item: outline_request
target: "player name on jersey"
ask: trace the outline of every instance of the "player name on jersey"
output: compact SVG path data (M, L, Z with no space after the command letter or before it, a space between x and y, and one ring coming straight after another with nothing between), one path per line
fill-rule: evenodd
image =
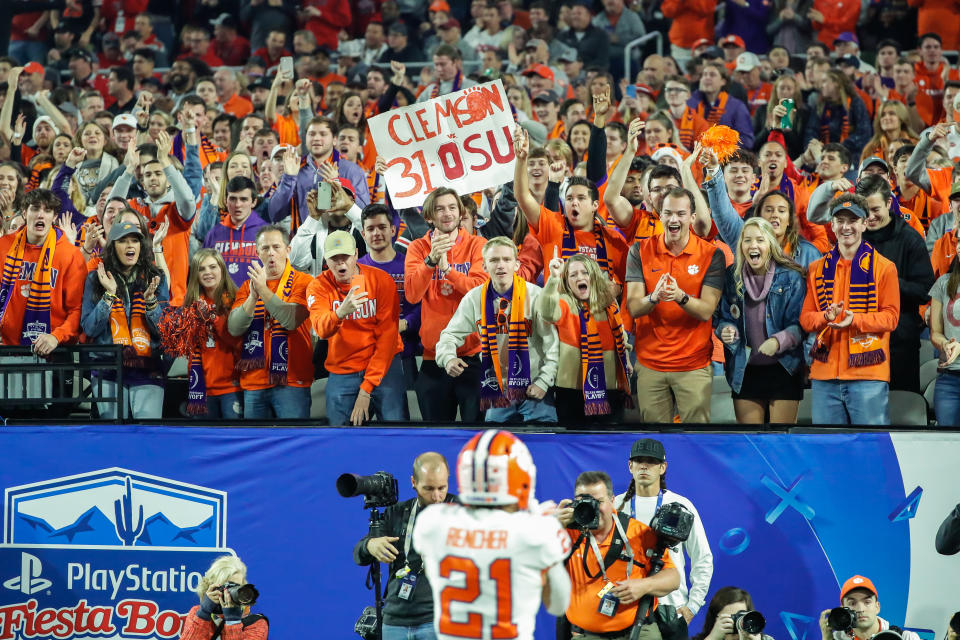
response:
M507 548L508 534L507 530L488 530L480 529L472 530L450 527L447 534L446 546L458 548L487 549L495 550Z

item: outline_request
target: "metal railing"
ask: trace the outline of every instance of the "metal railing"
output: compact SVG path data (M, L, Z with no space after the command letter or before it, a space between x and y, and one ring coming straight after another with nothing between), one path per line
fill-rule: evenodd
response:
M64 409L90 402L90 418L96 417L94 410L98 403L113 403L118 422L122 419L123 345L73 345L57 347L49 359L34 355L30 346L0 346L0 415L7 416L11 411L18 412L36 408L38 415L45 409ZM105 377L118 383L110 387L116 391L104 393L103 382ZM91 360L91 355L96 355L101 359ZM89 383L85 390L84 381Z
M646 34L631 41L624 47L624 76L628 81L633 82L633 77L631 71L631 65L633 50L644 45L649 41L654 40L656 44L656 50L658 55L663 55L663 34L657 30Z

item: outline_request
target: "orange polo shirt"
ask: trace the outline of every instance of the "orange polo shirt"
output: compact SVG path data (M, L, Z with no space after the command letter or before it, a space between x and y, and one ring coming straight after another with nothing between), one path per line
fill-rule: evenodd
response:
M544 260L544 277L549 278L549 263L553 256L554 248L561 256L564 228L564 214L547 209L541 204L537 228L530 224L530 231L540 243ZM601 226L601 232L607 256L617 282L622 283L625 275L625 261L628 248L623 237L608 226ZM574 238L578 252L596 259L596 238L593 231L574 230Z
M852 325L842 329L829 329L825 337L830 349L827 362L813 360L809 378L819 380L877 380L890 382L889 345L890 333L896 329L900 313L900 296L896 266L877 252L874 268L878 306L878 311L854 314ZM816 292L816 275L826 256L809 265L806 296L800 318L800 324L805 331L815 333L822 331L828 325L824 312L818 308ZM878 336L885 356L883 363L858 367L849 366L849 340L852 335L870 333ZM851 266L851 260L839 260L835 270L834 301L844 301L844 309L849 308L849 286Z
M936 277L938 278L948 272L956 254L957 238L957 230L955 229L949 231L937 240L931 255L931 263Z
M310 310L310 324L319 338L328 340L329 347L325 366L330 373L341 374L365 373L361 388L369 393L379 385L396 356L403 348L398 329L399 309L396 284L390 275L378 268L357 264L360 274L346 284L339 284L330 270L325 270L311 282L307 290L307 298ZM367 292L368 301L349 316L342 319L337 316L337 310L354 284L360 284L360 291Z
M611 617L599 614L600 599L597 595L605 583L591 545L584 540L573 553L567 565L571 580L571 596L566 615L572 624L591 632L606 633L628 629L633 624L639 603L619 604L616 615ZM657 534L646 525L631 518L626 529L627 542L633 550L635 560L631 574L627 575L628 562L619 558L605 569L608 580L615 583L628 579L638 579L647 577L647 551L656 548ZM610 531L602 541L597 541L601 558L605 557L612 543L615 526ZM675 569L669 550L664 550L662 570ZM574 543L580 534L579 530L567 529ZM591 579L585 572L582 564L585 556L588 571L597 577Z
M487 239L467 233L461 229L454 245L446 255L451 268L442 279L438 270L425 264L425 258L430 254L431 238L429 233L411 243L407 250L405 262L404 291L407 300L412 303L421 303L421 324L420 335L424 350L424 359L435 360L435 346L442 331L452 317L464 295L471 289L483 283L488 277L483 267L482 248ZM475 333L467 337L464 343L457 351L458 356L478 354L480 347L479 335Z
M709 365L714 349L712 338L712 322L695 319L675 302L660 301L650 313L635 319L635 349L638 362L648 368L663 372L696 370ZM664 272L675 278L680 289L692 297L701 297L704 286L722 291L725 268L724 254L717 246L698 237L691 232L686 247L675 257L667 248L662 234L636 243L629 251L626 282L643 282L648 293L653 291Z
M310 387L313 381L314 369L312 360L313 348L310 321L305 321L295 329L288 332L288 370L287 387ZM241 372L241 387L245 390L259 390L273 387L269 380L269 371L267 366L259 369ZM287 301L307 307L307 288L314 279L305 273L294 271L294 279L291 293ZM249 281L245 281L238 291L233 308L239 307L250 296ZM272 337L271 332L265 330L263 350L268 363L270 358ZM276 293L280 279L266 281L270 290ZM269 323L270 317L268 312L265 322Z

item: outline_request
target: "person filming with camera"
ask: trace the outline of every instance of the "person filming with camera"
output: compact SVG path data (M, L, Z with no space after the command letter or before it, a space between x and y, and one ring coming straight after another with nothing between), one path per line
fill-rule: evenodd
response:
M663 596L675 590L680 585L680 577L667 550L663 549L661 570L651 576L649 551L659 550L657 533L647 525L615 511L612 481L606 472L592 471L579 474L575 484L576 500L565 499L558 505L557 516L574 541L574 550L566 564L572 583L571 602L566 614L575 638L624 640L630 638L640 603L646 596ZM659 640L661 636L658 624L643 624L639 637L643 640Z
M916 632L900 629L879 616L880 606L878 592L872 581L864 576L856 575L846 581L841 588L840 596L841 606L823 611L819 620L823 640L868 640L881 632L893 631L904 640L921 640ZM896 639L891 634L891 640Z
M414 460L411 483L418 496L383 509L383 531L387 534L380 537L364 536L354 548L354 561L362 567L377 562L389 563L389 568L383 610L382 640L435 640L432 590L425 574L421 557L412 547L412 534L417 516L429 505L457 501L456 496L448 493L449 467L444 455L434 452L424 452Z
M267 640L269 627L266 616L249 613L259 594L255 587L247 582L247 567L237 556L223 555L215 560L200 581L197 591L201 603L193 607L186 616L180 640L209 640L215 636L227 640Z

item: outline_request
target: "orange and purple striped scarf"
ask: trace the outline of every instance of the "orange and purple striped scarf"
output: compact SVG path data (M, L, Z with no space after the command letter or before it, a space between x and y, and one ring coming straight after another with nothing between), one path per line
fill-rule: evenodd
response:
M51 303L53 264L55 245L62 232L57 228L51 228L44 239L27 298L21 330L20 345L31 345L40 335L51 332L50 308ZM21 228L11 248L4 260L2 275L0 279L0 324L14 292L14 288L20 276L23 264L23 257L26 244L26 228Z
M514 273L512 288L502 296L495 292L489 279L483 286L481 293L481 317L478 329L481 343L481 408L485 410L494 407L507 407L521 402L526 398L527 390L531 384L531 372L529 352L529 329L525 315L526 299L526 281ZM507 345L507 380L505 385L499 350L498 334L505 330L508 336ZM509 319L505 314L509 299ZM499 300L499 307L495 309L495 302Z

